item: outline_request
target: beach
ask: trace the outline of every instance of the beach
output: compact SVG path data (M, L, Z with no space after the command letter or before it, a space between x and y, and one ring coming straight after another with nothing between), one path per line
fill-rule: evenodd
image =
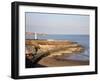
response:
M89 65L89 61L87 60L81 60L67 59L69 57L74 55L78 55L83 52L84 52L85 48L81 45L76 42L74 42L67 40L34 40L28 39L30 40L26 40L26 46L31 46L32 50L29 51L29 54L26 52L26 58L30 60L33 64L34 66L34 64L38 64L42 66L52 67L61 66L72 66L85 65ZM37 51L35 50L36 48L37 50ZM32 55L28 55L30 54L32 54ZM65 58L66 56L66 60Z
M74 66L85 65L89 65L89 61L82 61L68 60L64 60L63 57L60 56L61 59L58 59L54 57L45 57L38 62L38 64L50 67L53 67L58 66L56 67L61 66Z

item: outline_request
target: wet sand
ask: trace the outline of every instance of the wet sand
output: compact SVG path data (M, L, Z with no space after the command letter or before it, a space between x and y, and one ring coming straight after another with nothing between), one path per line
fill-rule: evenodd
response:
M51 67L62 66L76 66L85 65L89 65L89 61L84 61L70 60L65 59L67 60L64 59L61 59L61 56L60 59L58 59L54 57L48 57L50 56L46 57L45 57L38 62L38 64L45 66Z

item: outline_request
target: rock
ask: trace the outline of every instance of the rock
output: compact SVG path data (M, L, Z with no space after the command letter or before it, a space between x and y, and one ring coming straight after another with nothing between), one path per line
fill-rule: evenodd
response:
M36 51L34 46L26 45L25 48L25 53L28 54L33 53L31 54L36 54Z
M57 40L53 41L41 40L26 40L26 48L25 53L27 54L31 54L36 55L36 57L37 59L44 55L44 56L47 55L45 56L49 55L50 57L55 56L59 55L58 56L64 55L75 54L80 54L78 53L84 51L84 50L83 46L82 46L77 43L76 43L69 41L55 41Z

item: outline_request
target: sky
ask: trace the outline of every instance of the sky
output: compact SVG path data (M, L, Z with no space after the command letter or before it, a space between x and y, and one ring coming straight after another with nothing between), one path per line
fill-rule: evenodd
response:
M88 35L89 33L89 16L87 15L69 14L59 14L43 13L37 13L31 12L33 13L27 12L25 14L25 18L26 32L35 32L39 33L52 34L72 34L70 35L77 34Z

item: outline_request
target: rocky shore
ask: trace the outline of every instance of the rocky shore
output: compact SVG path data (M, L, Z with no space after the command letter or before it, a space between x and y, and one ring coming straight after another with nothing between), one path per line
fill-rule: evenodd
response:
M74 42L66 40L27 40L25 41L26 47L26 51L25 49L26 53L26 58L31 60L35 59L37 59L33 61L35 61L39 64L41 65L48 66L58 66L71 65L75 64L73 65L78 65L83 64L81 65L87 64L89 63L84 61L83 63L82 61L78 62L75 61L63 60L64 55L65 56L69 56L73 54L79 54L85 50L85 48L81 45L80 45L76 42ZM40 58L41 57L43 58Z

